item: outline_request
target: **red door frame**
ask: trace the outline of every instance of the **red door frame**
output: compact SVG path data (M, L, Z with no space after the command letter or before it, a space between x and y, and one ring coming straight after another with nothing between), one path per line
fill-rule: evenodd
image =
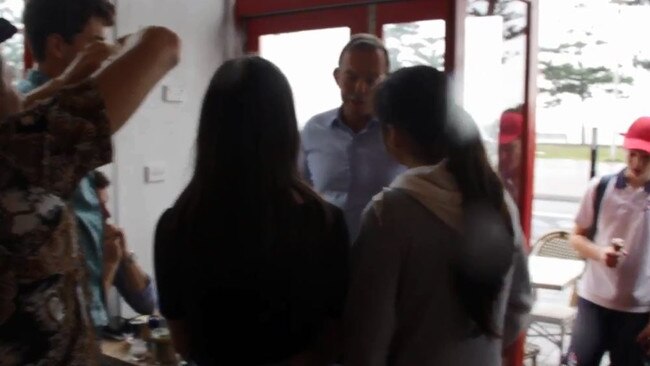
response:
M522 146L522 160L524 164L521 190L523 199L521 203L520 212L522 227L530 245L530 241L532 230L532 209L534 193L534 173L536 150L536 111L537 89L538 63L538 0L523 0L528 4L527 25L527 42L526 49L527 55L525 97L525 134Z
M381 36L382 32L382 25L392 23L400 23L434 19L441 19L445 20L449 19L454 6L456 2L444 1L414 0L380 4L376 5L377 10L376 21L377 26L375 32L376 35Z
M381 37L383 24L432 19L447 19L451 17L451 11L456 8L455 0L434 1L426 0L278 0L271 2L265 2L253 0L238 0L236 4L236 15L246 32L247 37L246 46L246 52L258 52L260 35L304 30L348 26L352 34L362 32L373 33ZM448 40L448 46L454 43ZM464 4L466 0L458 0ZM450 59L454 59L454 55L450 55ZM374 16L374 21L369 21Z
M368 25L366 20L368 17L368 13L365 7L341 8L324 9L317 12L301 12L290 14L282 14L265 17L246 19L242 20L246 30L246 51L256 53L259 51L259 36L267 34L283 33L306 30L340 27L349 26L352 34L368 31Z
M413 0L377 5L375 34L381 36L383 24L433 19L446 19L446 45L445 68L453 77L456 83L457 100L462 104L465 36L465 22L467 6L467 0L454 0L443 2ZM519 206L523 232L530 239L532 218L532 204L534 193L534 166L536 145L535 120L537 89L537 59L538 45L537 41L538 23L538 0L521 0L528 5L527 20L528 26L526 50L527 58L525 82L525 119L522 158L524 166L520 189L523 199Z
M379 37L383 36L383 26L387 24L437 19L445 20L446 33L445 42L445 70L453 77L455 84L456 100L462 105L463 93L462 86L464 85L463 81L465 34L464 20L466 16L467 0L451 0L441 1L419 0L408 0L404 1L381 4L376 5L376 19L374 33Z
M269 34L338 27L349 27L352 34L370 31L368 22L369 14L368 0L278 0L270 1L248 0L237 0L235 6L236 17L246 31L246 37L245 52L259 53L259 36ZM382 0L386 1L398 1L396 0Z
M445 70L453 76L457 86L463 86L465 34L465 19L467 15L467 0L446 0L442 1L424 0L378 0L374 1L352 0L277 0L273 1L245 0L237 0L236 14L246 31L246 52L259 52L259 36L266 34L282 33L302 30L349 26L352 33L367 32L373 33L381 37L384 24L443 18L446 22L446 39ZM525 133L522 150L524 166L521 182L522 201L519 208L523 231L529 240L531 232L535 147L535 116L537 89L536 85L537 71L537 52L538 0L521 0L528 4L527 60L525 86ZM523 353L525 337L523 334L516 343L506 351L506 363L510 366L523 366ZM457 98L462 102L462 88L457 87Z
M320 11L324 9L347 8L355 6L362 6L377 3L385 3L403 1L401 0L277 0L269 1L247 0L238 0L235 5L235 11L238 18L255 18L264 17L281 14L291 14L299 12Z
M249 52L259 52L259 35L346 26L350 27L352 33L371 32L381 37L383 24L432 19L445 19L447 27L445 68L454 77L457 86L463 86L464 48L464 20L466 16L467 0L446 0L442 1L422 0L375 0L376 4L369 0L279 0L269 1L247 0L237 0L236 5L236 15L246 30L247 39L245 49ZM525 136L523 144L523 160L525 164L521 189L523 200L520 204L520 214L524 233L530 238L531 229L535 146L535 111L537 63L537 0L522 0L529 4L527 50L528 61L526 69ZM457 87L457 98L462 101L462 89ZM373 22L368 21L372 11L375 18Z
M24 42L24 56L23 54L24 70L25 74L33 67L34 63L34 61L30 46L26 36L25 35Z

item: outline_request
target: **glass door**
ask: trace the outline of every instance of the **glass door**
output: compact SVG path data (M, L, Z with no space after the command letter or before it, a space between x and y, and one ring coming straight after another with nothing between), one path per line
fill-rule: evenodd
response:
M340 93L333 76L333 72L337 65L340 51L349 40L351 31L349 27L337 27L266 35L261 36L259 40L259 54L277 65L287 77L292 88L299 128L301 129L309 118L319 113L338 107L341 103Z

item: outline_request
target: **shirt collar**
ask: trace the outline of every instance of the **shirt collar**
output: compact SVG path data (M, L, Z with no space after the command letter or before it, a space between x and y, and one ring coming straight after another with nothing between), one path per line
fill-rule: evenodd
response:
M340 126L346 126L341 117L342 115L342 108L339 108L336 113L334 117L330 122L329 126L331 127ZM365 129L362 131L368 130L375 127L379 125L379 121L377 118L373 117L369 122Z
M627 179L625 175L625 173L626 169L623 169L617 174L615 186L616 189L623 189L627 187ZM645 192L650 194L650 181L645 183L644 190Z

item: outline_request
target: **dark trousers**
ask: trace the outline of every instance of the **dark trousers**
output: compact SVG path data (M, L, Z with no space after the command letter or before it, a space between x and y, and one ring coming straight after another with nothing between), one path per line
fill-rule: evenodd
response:
M612 366L643 366L646 359L644 349L635 341L638 335L648 323L650 317L650 313L636 313L622 312L608 309L595 304L580 297L578 304L578 314L573 328L571 342L567 358L567 365L592 366L598 366L604 353L608 351Z

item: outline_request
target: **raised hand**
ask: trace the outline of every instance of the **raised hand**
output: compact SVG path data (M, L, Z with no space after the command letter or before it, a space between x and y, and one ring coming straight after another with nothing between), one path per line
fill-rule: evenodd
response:
M60 77L61 81L67 85L78 83L88 78L95 73L108 58L108 57L117 52L120 46L111 45L105 42L100 41L96 41L87 45L77 56Z

